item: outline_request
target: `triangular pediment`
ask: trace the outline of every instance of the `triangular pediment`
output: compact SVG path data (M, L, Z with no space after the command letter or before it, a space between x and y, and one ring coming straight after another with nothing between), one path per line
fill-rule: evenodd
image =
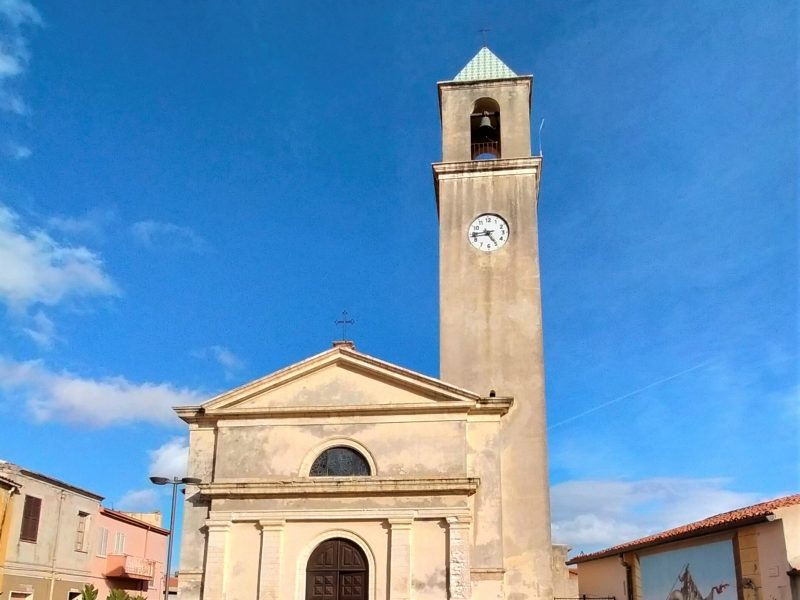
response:
M338 345L332 349L219 395L197 407L177 407L176 412L186 420L203 417L246 415L252 416L278 414L330 414L352 412L411 412L444 409L469 411L473 407L487 405L488 400L477 394L359 352L348 345ZM492 399L492 403L503 399Z

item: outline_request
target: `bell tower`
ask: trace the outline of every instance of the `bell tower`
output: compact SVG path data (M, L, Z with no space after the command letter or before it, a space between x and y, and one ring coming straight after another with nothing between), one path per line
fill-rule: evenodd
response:
M484 46L453 80L438 83L442 137L442 161L433 165L440 229L440 378L446 381L488 396L493 389L498 396L513 396L514 402L497 435L479 433L480 423L471 424L469 469L482 480L474 501L472 564L473 598L552 599L550 514L546 438L542 325L537 226L537 204L542 158L531 156L530 117L533 78L529 75L519 76Z

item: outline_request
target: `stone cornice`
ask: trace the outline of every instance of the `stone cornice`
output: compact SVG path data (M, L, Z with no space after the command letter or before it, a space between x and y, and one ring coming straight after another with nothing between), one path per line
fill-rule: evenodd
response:
M466 178L529 174L534 176L537 193L540 185L542 162L542 156L534 156L530 157L512 158L486 160L475 160L452 162L441 162L432 164L437 210L439 206L440 188L440 181L452 179L462 179Z
M501 416L507 413L513 404L513 397L480 397L476 400L464 401L430 402L369 405L290 406L244 408L228 407L217 409L207 409L200 411L194 406L178 407L174 409L180 418L188 423L203 424L207 426L220 419L275 419L307 417L359 416L382 415L460 414L469 415L488 415Z
M435 179L454 178L460 178L474 176L516 175L525 171L538 175L542 162L542 157L538 156L531 157L507 158L484 160L474 160L454 162L445 162L433 163L432 167Z
M211 498L298 497L342 496L357 497L374 496L459 495L473 495L479 487L479 479L474 477L408 478L352 477L323 477L319 478L293 478L236 482L216 482L199 485L201 495Z

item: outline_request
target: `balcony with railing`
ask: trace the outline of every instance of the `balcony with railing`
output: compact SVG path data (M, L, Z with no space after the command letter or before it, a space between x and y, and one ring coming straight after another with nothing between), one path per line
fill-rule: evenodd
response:
M472 156L472 160L486 160L495 159L500 157L500 141L484 141L482 142L474 142L471 144Z
M107 557L105 576L115 578L123 578L141 580L153 580L155 572L155 561L139 557L122 554L112 554Z

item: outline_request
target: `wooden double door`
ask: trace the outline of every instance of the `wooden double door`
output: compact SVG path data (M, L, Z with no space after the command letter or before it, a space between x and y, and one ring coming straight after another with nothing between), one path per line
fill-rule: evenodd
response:
M368 566L362 550L356 545L348 540L339 537L322 542L312 553L307 564L306 577L306 600L367 600L368 574Z

